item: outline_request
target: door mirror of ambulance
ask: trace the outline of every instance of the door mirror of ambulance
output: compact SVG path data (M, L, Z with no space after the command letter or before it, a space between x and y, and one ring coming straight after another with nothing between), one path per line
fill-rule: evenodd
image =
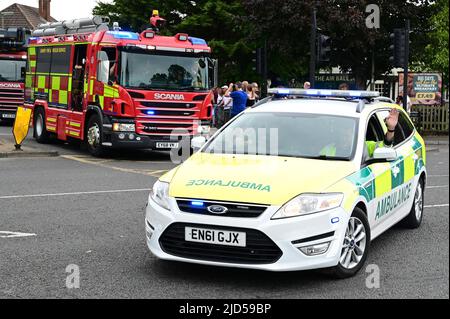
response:
M381 161L391 162L396 160L398 156L396 151L394 148L386 147L381 147L383 148L379 148L375 149L372 159L378 162Z
M206 139L204 136L196 136L198 137L194 137L191 141L191 146L194 151L195 152L199 151L201 147L202 148L205 145L207 140Z

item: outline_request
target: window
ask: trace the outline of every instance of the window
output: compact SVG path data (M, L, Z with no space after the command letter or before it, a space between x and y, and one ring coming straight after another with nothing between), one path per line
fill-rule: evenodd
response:
M123 48L121 54L120 83L127 88L184 91L203 91L208 90L213 82L214 67L211 59L198 54L182 53L174 53L154 52L147 50L128 49Z
M400 112L399 120L399 124L401 127L403 131L404 135L406 139L410 137L414 132L415 129L413 124L412 123L409 119L404 112Z
M23 82L24 80L23 74L24 74L25 69L26 61L22 60L11 60L7 59L9 60L0 60L0 81L9 82Z
M110 81L115 81L117 69L116 52L116 48L102 48L102 50L98 52L98 60L97 77L98 81L100 81L106 84Z
M66 74L70 73L70 67L71 47L69 46L56 46L52 48L51 71L51 73L61 73Z
M394 140L394 146L396 146L402 143L412 135L414 131L414 127L413 125L404 112L400 110L399 119L399 121L395 131ZM384 110L386 111L381 111L377 113L379 120L384 123L384 119L389 115L389 110Z
M354 118L320 114L292 113L246 113L237 118L209 143L204 152L208 153L229 154L239 154L266 155L307 158L316 158L326 160L350 160L354 156L358 127L358 119Z
M41 47L37 49L37 55L36 72L41 73L48 73L50 72L51 58L51 48L47 47Z

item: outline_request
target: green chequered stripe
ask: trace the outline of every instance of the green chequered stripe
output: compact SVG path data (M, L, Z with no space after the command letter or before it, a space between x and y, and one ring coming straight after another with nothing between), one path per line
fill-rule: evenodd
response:
M391 188L394 189L402 185L405 181L405 168L404 157L400 155L399 159L391 164ZM395 171L396 172L398 173L396 175Z
M375 185L375 180L372 171L369 167L366 167L346 178L354 184L359 190L359 195L363 196L368 202L372 201L375 197L376 192Z

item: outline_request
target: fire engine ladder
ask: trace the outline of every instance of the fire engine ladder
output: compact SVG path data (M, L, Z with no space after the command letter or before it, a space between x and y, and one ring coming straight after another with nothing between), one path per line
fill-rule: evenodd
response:
M100 16L95 16L92 18L87 18L70 20L66 20L57 22L41 24L32 32L32 36L36 37L45 36L51 36L69 34L89 33L94 32L109 30L108 25L110 21L108 17Z

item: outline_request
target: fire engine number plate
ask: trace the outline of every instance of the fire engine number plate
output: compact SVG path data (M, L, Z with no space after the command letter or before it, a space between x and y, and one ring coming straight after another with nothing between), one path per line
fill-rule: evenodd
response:
M15 118L15 114L2 114L2 118L10 119L14 119Z
M168 149L177 148L179 147L179 143L162 142L160 143L156 143L156 148L164 149Z

